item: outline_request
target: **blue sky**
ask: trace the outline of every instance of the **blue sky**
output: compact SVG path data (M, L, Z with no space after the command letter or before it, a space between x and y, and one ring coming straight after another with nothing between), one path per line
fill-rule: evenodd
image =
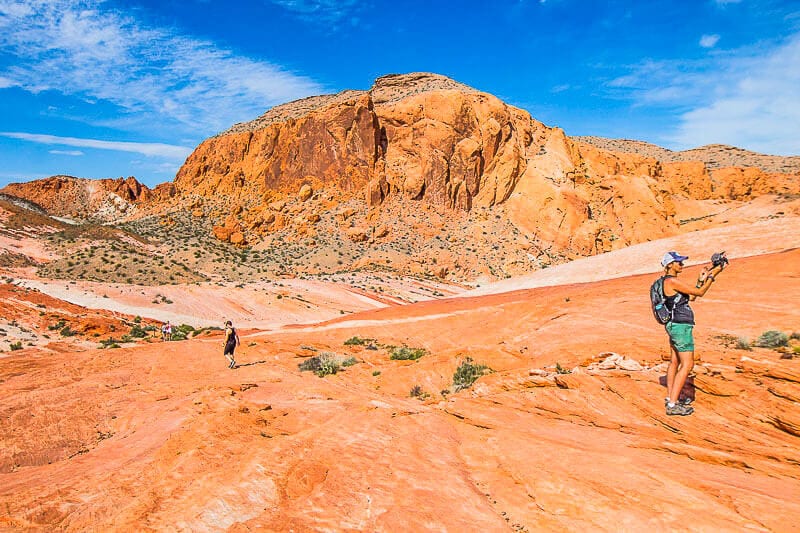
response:
M253 119L274 105L310 95L369 88L377 76L426 70L446 75L529 111L533 117L570 134L645 140L675 150L721 142L769 154L800 155L800 0L683 0L677 1L592 0L396 1L358 0L132 0L0 0L0 185L58 174L95 178L133 175L150 186L172 179L185 158L199 142L237 122Z

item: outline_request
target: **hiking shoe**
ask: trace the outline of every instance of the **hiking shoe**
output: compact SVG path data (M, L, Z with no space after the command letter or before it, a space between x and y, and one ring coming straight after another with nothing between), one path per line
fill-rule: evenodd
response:
M693 407L679 403L677 403L671 407L667 404L666 410L666 414L672 416L682 416L691 415L694 411Z
M693 399L689 397L685 397L680 399L675 403L687 406L691 405L693 403ZM667 407L669 402L669 399L665 399L664 402L665 407Z

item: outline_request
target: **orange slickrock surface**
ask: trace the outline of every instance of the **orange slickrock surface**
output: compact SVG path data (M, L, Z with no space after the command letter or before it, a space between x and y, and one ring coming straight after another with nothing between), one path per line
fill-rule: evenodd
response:
M0 525L5 529L153 531L157 530L306 531L535 531L546 530L639 531L793 531L800 515L800 360L767 349L735 350L736 337L754 338L766 329L800 331L800 250L734 260L706 296L693 304L697 317L696 413L686 418L664 415L661 358L667 352L664 331L652 320L646 296L653 274L371 310L318 325L263 332L243 332L235 370L226 369L220 337L75 353L15 352L0 358ZM325 350L360 362L324 379L298 369L298 363ZM454 392L451 376L467 356L494 369L468 389ZM417 361L390 361L387 344L426 348L429 352ZM375 349L342 344L354 335L375 339ZM699 266L688 268L683 276L693 280ZM429 396L409 397L414 385ZM556 373L555 365L573 372Z

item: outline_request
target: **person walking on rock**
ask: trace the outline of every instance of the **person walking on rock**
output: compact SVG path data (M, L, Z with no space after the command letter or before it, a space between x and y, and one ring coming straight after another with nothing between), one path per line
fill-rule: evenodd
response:
M665 270L663 289L667 307L672 314L665 326L670 341L671 357L667 372L667 398L665 399L667 415L691 415L695 409L690 405L692 400L688 398L679 401L680 394L694 365L694 356L695 346L693 336L694 314L688 302L706 294L718 275L728 262L723 253L712 255L712 269L704 268L695 285L688 284L678 278L688 257L681 255L674 251L669 251L663 257L661 263Z
M232 326L232 323L229 319L225 324L224 356L225 356L229 363L228 367L233 370L236 366L234 353L235 349L240 343L238 335L236 331Z

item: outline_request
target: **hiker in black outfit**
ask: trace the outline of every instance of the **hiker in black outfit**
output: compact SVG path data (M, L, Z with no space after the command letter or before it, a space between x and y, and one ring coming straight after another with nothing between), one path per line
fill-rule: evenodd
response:
M690 404L692 398L686 398L679 402L680 394L693 367L695 346L693 337L694 315L689 302L706 294L716 277L728 262L723 253L712 255L713 268L704 268L694 286L686 283L678 278L688 257L670 251L664 255L661 263L665 270L663 289L668 308L671 312L671 318L665 325L670 340L671 358L667 371L667 389L668 395L665 401L667 415L691 415L694 410Z
M224 355L229 362L228 368L234 369L236 365L234 355L235 348L240 344L240 340L236 331L232 326L232 321L226 321L224 348Z

